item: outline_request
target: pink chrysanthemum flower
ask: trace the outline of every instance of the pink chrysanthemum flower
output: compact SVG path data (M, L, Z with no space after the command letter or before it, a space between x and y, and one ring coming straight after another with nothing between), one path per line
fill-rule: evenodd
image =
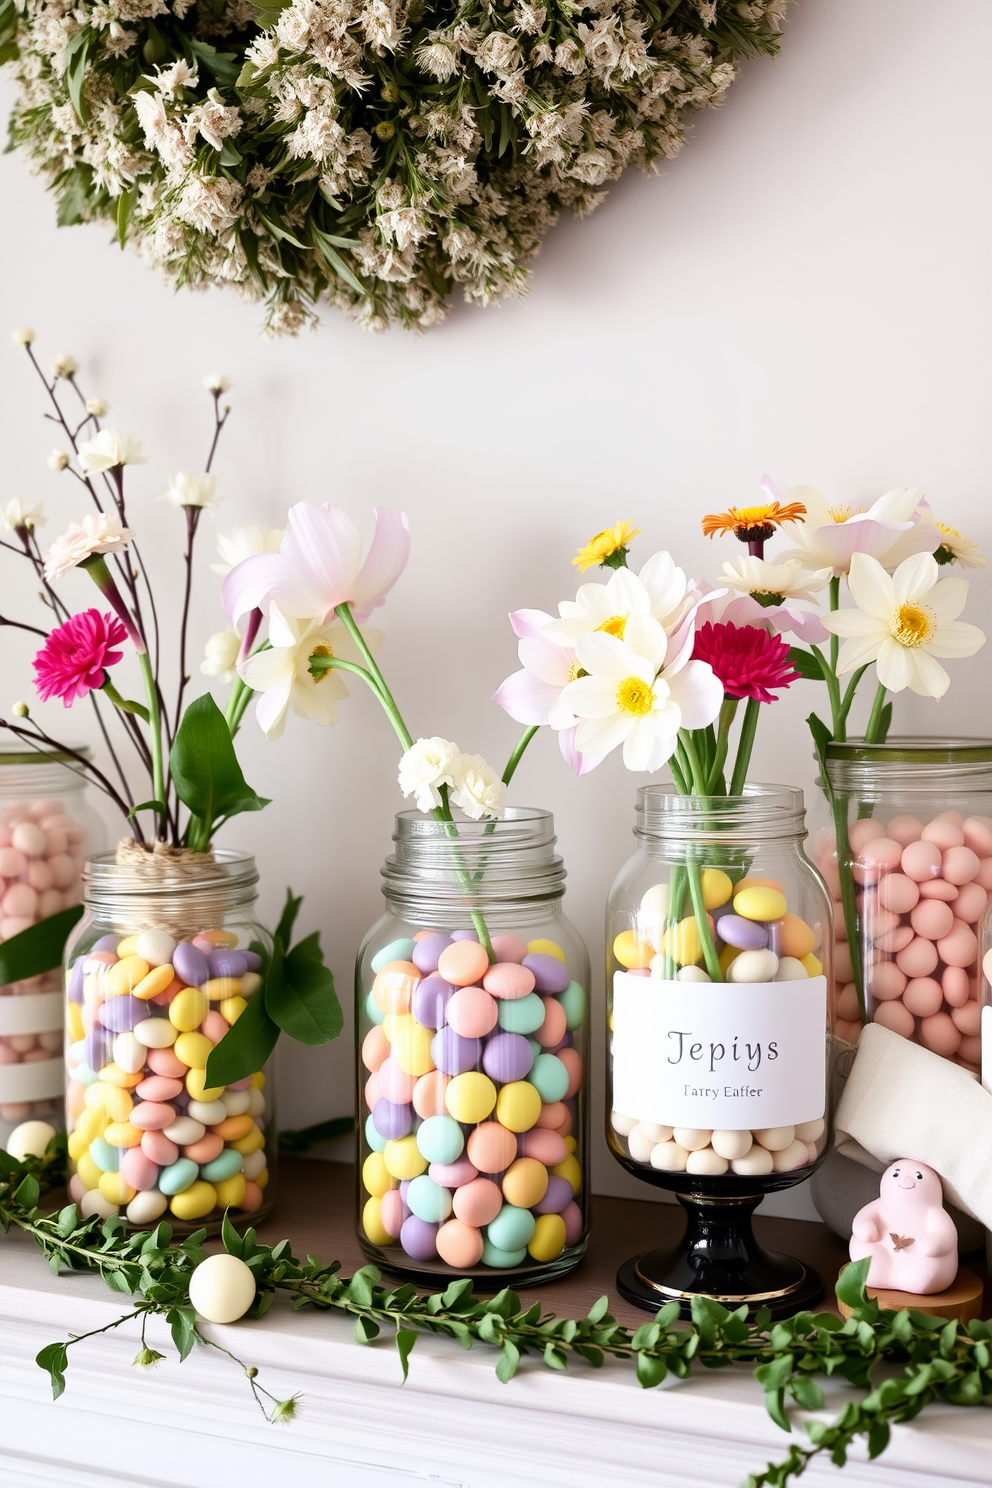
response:
M780 637L757 627L708 622L696 630L693 659L707 662L722 684L726 696L752 699L764 703L776 701L771 689L785 689L799 677L789 659L789 645Z
M41 698L61 697L66 708L93 689L101 689L106 679L106 669L122 660L123 651L111 649L125 641L127 633L123 624L111 614L101 614L97 608L91 608L72 617L50 633L44 645L33 661L36 677L36 688Z

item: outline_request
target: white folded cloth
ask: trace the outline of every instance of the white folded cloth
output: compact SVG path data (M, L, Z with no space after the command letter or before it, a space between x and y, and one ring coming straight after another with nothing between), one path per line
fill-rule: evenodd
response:
M992 1095L966 1070L879 1025L868 1024L861 1035L853 1064L835 1115L835 1146L846 1156L880 1172L898 1158L914 1159L931 1167L941 1176L948 1199L992 1230Z

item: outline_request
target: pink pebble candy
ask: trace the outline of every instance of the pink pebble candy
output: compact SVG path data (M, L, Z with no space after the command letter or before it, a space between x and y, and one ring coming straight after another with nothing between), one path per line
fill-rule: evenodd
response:
M853 976L853 967L850 949L848 943L841 943L835 947L834 966L834 974L837 981L843 983L851 980Z
M362 1044L362 1060L366 1069L372 1072L377 1071L390 1053L390 1045L381 1026L375 1025L369 1031Z
M876 892L877 902L881 908L899 914L907 913L914 908L920 897L919 887L914 879L903 873L890 873L881 881Z
M477 1227L482 1227L494 1220L502 1207L503 1199L500 1187L489 1178L479 1177L460 1187L455 1192L453 1198L453 1210L456 1218L464 1223Z
M412 1101L416 1078L405 1073L391 1054L382 1064L376 1074L369 1079L378 1079L379 1093L394 1104L406 1105Z
M904 845L920 839L923 828L922 822L916 818L908 815L895 817L890 821L886 830L886 835Z
M77 1174L73 1174L68 1183L68 1190L70 1199L77 1204L81 1203L83 1197L87 1191L82 1179Z
M550 1168L566 1160L568 1151L564 1138L552 1130L537 1127L518 1135L517 1142L518 1155L522 1157L532 1157Z
M163 1166L172 1165L179 1157L179 1147L165 1136L163 1130L147 1130L143 1132L140 1144L140 1149L151 1161Z
M30 928L36 921L34 916L5 916L0 921L0 939L7 940Z
M979 858L992 857L992 820L986 817L973 816L966 819L963 825L963 832L965 844L978 854Z
M0 903L0 908L5 916L32 918L36 915L40 896L29 884L21 882L13 884L6 890Z
M901 844L893 839L883 836L871 840L860 851L857 858L857 863L866 868L877 870L876 877L885 869L894 870L899 868L903 849Z
M902 871L905 876L917 883L940 876L942 856L942 849L938 844L925 840L908 844L903 850L901 861Z
M559 1050L557 1057L569 1072L569 1085L566 1091L566 1099L575 1095L581 1087L583 1079L583 1065L581 1056L575 1048L567 1048Z
M978 940L971 926L959 920L955 920L951 932L939 940L936 948L946 965L964 968L971 966L978 958Z
M215 1044L219 1043L228 1031L228 1025L222 1014L215 1008L212 1008L205 1016L200 1028L201 1032Z
M561 1216L565 1224L565 1237L567 1246L576 1244L581 1237L583 1230L583 1220L581 1211L574 1201L567 1205Z
M496 998L507 1000L514 1000L527 995L535 988L535 978L533 972L528 968L511 961L501 961L490 967L483 977L482 984L486 991ZM494 951L496 941L502 937L494 937ZM526 947L521 940L521 944L526 955Z
M992 857L981 859L979 871L974 881L987 891L992 892Z
M955 917L969 924L975 924L980 920L988 905L989 895L979 884L972 882L961 887L954 901L954 913Z
M553 997L544 998L545 1012L544 1021L534 1035L543 1048L554 1049L564 1037L567 1030L567 1018L563 1006Z
M435 1070L420 1077L416 1083L413 1096L413 1104L416 1114L424 1119L434 1115L446 1115L445 1093L451 1078Z
M934 942L951 933L954 922L954 913L948 904L939 900L922 899L910 914L910 922L918 935Z
M871 973L871 995L876 1000L888 1001L901 996L907 984L907 977L894 962L887 961L875 964Z
M0 876L8 880L20 880L26 869L26 860L23 854L12 847L7 846L0 849Z
M938 1012L941 1008L943 1000L942 985L931 977L920 977L908 982L903 995L903 1004L917 1017L928 1017Z
M906 1008L901 1001L883 1002L875 1008L872 1021L903 1037L910 1038L915 1030L915 1021L912 1014Z
M42 891L37 897L37 909L36 913L38 918L47 918L59 912L63 907L63 899L57 888Z
M135 1089L135 1093L142 1101L165 1102L173 1100L181 1094L184 1088L182 1080L177 1078L171 1078L159 1075L152 1075L141 1082Z
M381 1096L379 1077L378 1072L374 1072L369 1077L365 1084L364 1091L364 1100L369 1110L371 1111Z
M26 856L32 858L39 858L45 855L47 840L45 832L32 822L23 822L16 826L11 835L13 847Z
M848 839L851 850L854 855L860 854L865 847L871 840L885 836L885 830L881 823L871 818L857 819L851 823L848 833Z
M881 951L887 954L897 955L912 943L914 935L911 925L902 925L893 930L875 938L875 946Z
M980 1068L982 1056L982 1039L977 1036L963 1036L958 1051L958 1057L971 1068L977 1072Z
M50 866L45 860L39 859L29 861L25 876L27 882L32 889L39 891L47 890L53 886L53 876Z
M846 1022L856 1021L860 1016L860 1007L858 999L856 985L852 982L844 986L838 994L836 1001L836 1014L838 1018ZM874 994L875 989L873 984L872 990Z
M460 940L454 942L443 950L438 960L438 973L443 979L456 986L463 987L469 986L479 981L489 968L489 959L487 953L477 941Z
M149 1068L154 1074L173 1080L184 1079L188 1068L175 1053L173 1047L159 1049L149 1049L146 1054L146 1062Z
M500 934L492 937L492 947L498 963L521 963L528 953L526 943L518 936L511 934Z
M958 886L967 885L975 879L981 866L981 859L969 846L956 845L944 850L942 857L942 873L945 881Z
M208 955L217 949L213 942L207 938L202 936L195 936L191 943L205 954Z
M970 989L969 978L965 969L954 966L949 966L944 969L941 980L944 998L952 1008L962 1007L969 999Z
M482 1038L492 1031L498 1021L499 1011L498 1004L488 992L477 986L465 986L453 994L448 1003L445 1012L446 1021L455 1033L465 1038ZM412 1099L412 1090L408 1099Z
M49 1059L50 1055L48 1051L43 1048L35 1047L22 1056L22 1063L42 1062Z
M565 1119L569 1113L563 1102L544 1103L535 1123L535 1127L560 1132L563 1136L565 1133L562 1129Z
M233 1091L239 1091L251 1088L252 1084L251 1076L235 1082L230 1082L227 1088Z
M77 867L70 856L66 854L59 854L49 859L48 866L52 876L52 883L55 888L66 889L73 883L77 875Z
M63 1036L61 1032L57 1031L50 1031L39 1034L39 1041L42 1047L50 1053L56 1053L62 1047L63 1041Z
M224 1144L223 1138L213 1132L209 1131L196 1142L185 1146L182 1150L184 1156L199 1164L211 1162L223 1152Z
M176 1118L176 1110L170 1105L151 1102L144 1102L135 1106L128 1117L132 1125L143 1131L161 1130L170 1125Z
M950 1015L954 1024L963 1035L971 1037L979 1036L981 1029L981 1009L976 1001L968 1001L962 1006L953 1008Z
M13 1035L8 1036L8 1046L21 1056L36 1048L36 1035L32 1033Z
M896 964L909 978L927 977L934 971L938 963L938 950L934 943L922 937L916 936L901 950L896 955Z
M942 852L953 847L964 845L964 834L961 826L946 817L938 817L924 827L921 836L922 840L936 845Z
M938 900L948 903L956 901L958 897L959 891L955 885L942 878L927 880L918 885L921 899L931 899Z
M126 1149L120 1161L120 1171L127 1182L133 1188L139 1191L148 1191L156 1186L160 1167L146 1155L139 1146Z
M471 1182L480 1175L478 1170L467 1156L463 1155L456 1162L448 1164L430 1164L428 1174L435 1183L446 1188L455 1188Z
M386 1191L381 1200L380 1217L382 1225L388 1235L394 1239L398 1239L403 1223L410 1213L402 1198L398 1189Z
M957 1052L961 1042L961 1033L947 1014L939 1012L922 1020L920 1026L920 1041L926 1048L947 1059Z
M893 911L880 907L877 900L877 896L871 896L867 904L861 905L865 920L869 938L874 942L881 935L886 934L900 925L900 916Z

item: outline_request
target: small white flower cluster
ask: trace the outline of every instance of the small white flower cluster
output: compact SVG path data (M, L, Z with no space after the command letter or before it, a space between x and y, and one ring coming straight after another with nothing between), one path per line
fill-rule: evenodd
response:
M447 790L449 802L474 820L502 817L505 807L506 787L482 756L462 753L452 741L435 736L419 739L401 758L398 775L399 785L404 797L413 796L418 810L426 813L443 806L442 788Z

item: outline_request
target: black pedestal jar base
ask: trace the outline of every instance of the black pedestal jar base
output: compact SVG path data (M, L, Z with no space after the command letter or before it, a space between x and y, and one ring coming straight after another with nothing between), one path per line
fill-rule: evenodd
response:
M823 1294L824 1286L816 1272L796 1259L764 1250L753 1235L752 1216L763 1194L719 1198L677 1194L688 1218L685 1233L675 1249L651 1251L623 1263L617 1274L617 1288L626 1301L652 1312L672 1301L679 1303L681 1317L690 1318L692 1297L705 1295L732 1310L746 1304L751 1315L766 1308L774 1319L790 1316L813 1305Z

